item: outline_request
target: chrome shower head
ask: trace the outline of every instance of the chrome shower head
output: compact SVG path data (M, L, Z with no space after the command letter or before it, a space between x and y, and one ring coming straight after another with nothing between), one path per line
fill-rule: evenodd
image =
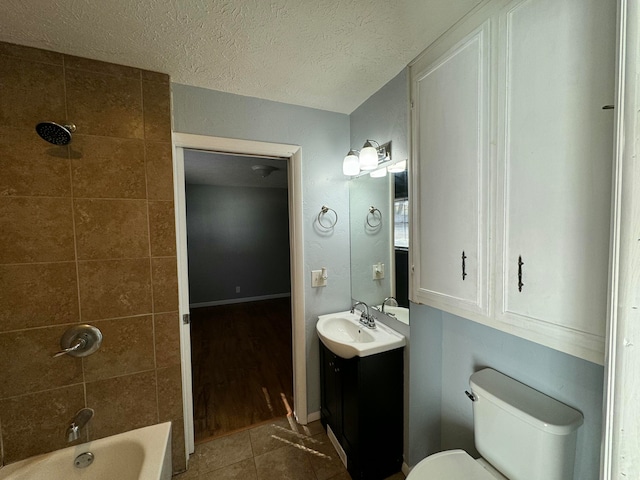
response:
M54 122L42 122L36 125L36 130L40 137L52 144L57 145L66 145L71 142L73 132L75 132L76 128L74 124L69 124L61 125Z

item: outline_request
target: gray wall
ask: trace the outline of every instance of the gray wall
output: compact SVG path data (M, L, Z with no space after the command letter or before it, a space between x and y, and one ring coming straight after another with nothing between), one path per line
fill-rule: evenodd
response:
M436 451L455 448L462 448L477 455L473 445L473 420L471 403L464 394L464 390L469 388L468 379L472 373L485 367L493 368L575 408L584 414L584 423L578 432L577 454L574 478L582 480L598 479L599 473L604 368L600 366L479 324L429 307L411 304L411 388L410 407L411 423L409 460L412 466L427 455ZM441 432L439 445L431 430Z
M348 189L347 181L342 172L342 161L349 148L349 116L340 114L172 83L173 103L173 129L177 132L269 142L301 145L302 175L304 258L305 335L306 339L308 412L315 412L320 410L319 353L315 326L318 315L345 310L350 306L349 231ZM322 205L328 205L339 213L339 221L331 232L317 231L315 221ZM328 286L321 288L310 288L311 270L328 268Z
M288 210L287 190L279 188L257 188L202 185L186 185L187 231L189 258L189 294L191 304L196 304L286 293L290 293L290 276ZM236 293L236 286L240 286L240 293Z

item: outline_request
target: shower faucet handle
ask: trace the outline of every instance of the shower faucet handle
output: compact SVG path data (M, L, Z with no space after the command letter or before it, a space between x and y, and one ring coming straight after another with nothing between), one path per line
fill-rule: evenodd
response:
M96 327L86 324L73 326L64 333L60 341L61 350L53 355L54 358L66 355L77 357L85 357L97 351L101 345L102 341L102 332Z

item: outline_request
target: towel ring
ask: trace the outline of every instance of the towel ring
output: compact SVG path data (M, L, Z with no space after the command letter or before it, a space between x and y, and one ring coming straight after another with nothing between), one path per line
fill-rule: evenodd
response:
M323 228L328 230L333 228L336 224L338 220L338 216L337 212L333 209L324 205L323 205L317 217L317 221L319 225ZM322 223L322 219L330 210L335 216L333 222L330 221L328 225Z
M375 208L374 206L370 206L369 211L367 214L366 219L367 224L372 228L376 228L382 225L382 215L379 209ZM377 220L377 223L372 224L370 220L374 220L373 221ZM377 211L377 216L376 214Z

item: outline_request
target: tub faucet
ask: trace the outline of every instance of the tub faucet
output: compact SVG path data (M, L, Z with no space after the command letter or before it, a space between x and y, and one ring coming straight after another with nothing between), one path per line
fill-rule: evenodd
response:
M77 412L74 418L71 423L67 429L66 434L68 442L72 442L76 440L80 437L80 432L83 427L90 421L94 414L94 410L90 408L83 408Z
M375 321L374 317L370 315L368 306L365 302L358 301L353 305L351 309L351 313L355 313L356 307L360 305L364 306L366 310L362 310L362 313L360 317L360 323L367 327L372 329L376 327Z

